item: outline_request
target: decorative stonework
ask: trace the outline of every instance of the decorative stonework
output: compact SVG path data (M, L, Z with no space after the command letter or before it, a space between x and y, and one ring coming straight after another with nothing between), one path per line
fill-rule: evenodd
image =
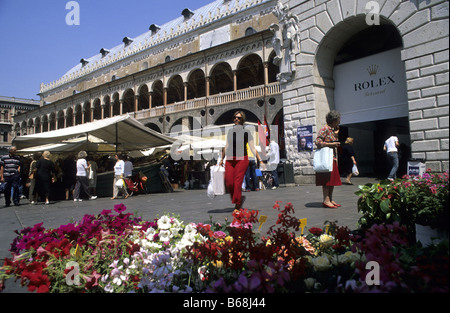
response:
M280 67L280 72L276 78L282 83L285 83L294 79L296 70L295 58L300 51L300 34L299 21L298 17L290 12L288 5L284 5L280 2L278 2L272 13L278 18L279 22L278 24L271 24L270 29L273 33L272 44L276 54L274 61L274 63Z

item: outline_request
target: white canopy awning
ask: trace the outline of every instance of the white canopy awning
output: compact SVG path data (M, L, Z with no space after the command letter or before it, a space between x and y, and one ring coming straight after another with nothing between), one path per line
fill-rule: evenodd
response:
M166 136L147 127L129 115L123 115L74 126L62 129L35 134L15 137L12 143L19 150L39 146L53 144L66 144L65 148L69 145L73 145L74 149L79 149L79 143L75 138L83 138L90 144L112 145L113 151L124 151L141 150L164 145L172 144L176 139ZM98 139L102 140L99 143Z

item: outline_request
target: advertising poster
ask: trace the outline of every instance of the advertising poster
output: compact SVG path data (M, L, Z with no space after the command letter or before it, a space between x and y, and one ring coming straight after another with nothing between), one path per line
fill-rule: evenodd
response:
M307 125L309 126L299 126L297 129L298 150L298 152L312 152L313 150L313 138L312 125Z

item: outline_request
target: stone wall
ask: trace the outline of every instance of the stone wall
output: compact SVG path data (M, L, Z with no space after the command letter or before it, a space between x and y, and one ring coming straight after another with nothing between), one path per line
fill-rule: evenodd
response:
M394 25L402 38L403 46L401 57L405 63L407 84L412 158L425 158L427 167L439 172L447 170L449 157L448 143L449 131L449 77L448 73L449 67L449 5L448 1L414 1L378 0L380 11L379 17L384 22ZM301 39L301 53L297 55L296 62L297 69L295 80L282 86L285 119L286 145L288 157L293 163L297 183L310 183L314 181L311 154L297 152L296 128L301 125L314 125L313 130L315 134L325 123L325 114L335 106L333 97L334 83L332 76L334 59L341 47L351 36L368 27L366 20L367 12L366 5L369 1L334 0L326 1L322 0L310 1L289 0L282 2L290 7L291 12L298 16L300 21Z

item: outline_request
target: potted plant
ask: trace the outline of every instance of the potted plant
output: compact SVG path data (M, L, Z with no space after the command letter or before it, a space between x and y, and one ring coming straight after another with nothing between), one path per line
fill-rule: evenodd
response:
M356 194L361 197L358 200L358 211L363 214L359 221L360 228L369 228L374 224L384 224L398 222L403 225L407 226L411 241L416 241L416 233L423 234L423 228L433 230L431 237L448 237L449 221L449 207L448 198L449 194L448 177L448 171L442 174L432 174L429 168L426 173L421 176L405 176L392 182L386 181L382 181L376 184L367 184L360 187ZM422 243L428 242L428 240L422 239Z
M448 238L449 226L449 198L448 171L442 174L433 174L429 169L421 176L417 177L412 180L414 187L410 196L414 209L414 220L416 227L416 236L424 245L430 243L432 238Z

